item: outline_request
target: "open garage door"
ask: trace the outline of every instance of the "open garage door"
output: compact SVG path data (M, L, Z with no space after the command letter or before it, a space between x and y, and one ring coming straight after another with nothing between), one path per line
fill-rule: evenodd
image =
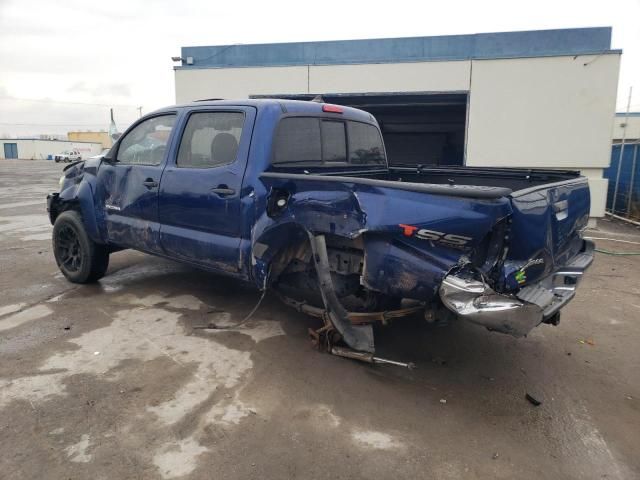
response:
M464 164L467 109L467 93L422 93L324 94L320 95L325 102L355 107L369 112L375 116L381 126L390 165L415 165L436 166L449 165L460 166ZM253 96L251 98L280 98L304 100L312 100L317 95L285 95Z

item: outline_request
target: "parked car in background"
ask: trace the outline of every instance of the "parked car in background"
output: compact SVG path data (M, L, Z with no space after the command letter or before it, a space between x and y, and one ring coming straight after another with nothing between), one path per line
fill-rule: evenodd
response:
M73 149L75 150L66 150L54 156L55 163L63 162L67 162L78 161L82 160L82 155L80 151Z

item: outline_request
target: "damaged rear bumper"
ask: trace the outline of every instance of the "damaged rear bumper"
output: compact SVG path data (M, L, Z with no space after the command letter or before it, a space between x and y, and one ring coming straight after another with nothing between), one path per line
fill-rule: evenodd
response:
M499 294L483 282L450 274L445 277L439 289L440 298L445 306L460 317L481 325L491 330L510 334L516 337L524 336L533 328L543 322L550 323L557 323L559 310L565 306L575 295L576 289L584 273L592 263L594 254L594 243L585 240L582 250L571 262L537 283L524 287L514 295Z

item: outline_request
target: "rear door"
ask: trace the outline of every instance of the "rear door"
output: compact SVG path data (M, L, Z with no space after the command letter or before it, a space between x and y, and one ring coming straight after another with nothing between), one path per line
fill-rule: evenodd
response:
M242 184L256 110L252 107L209 107L191 111L184 117L180 140L163 174L159 198L160 240L165 253L172 257L178 258L210 268L231 273L239 272L239 251L242 228L241 208Z
M98 172L98 186L97 197L102 206L98 210L104 212L106 232L109 242L117 245L160 254L158 211L158 194L161 176L166 160L168 145L176 118L174 112L147 118L138 124L125 135L119 143L112 163L103 162Z

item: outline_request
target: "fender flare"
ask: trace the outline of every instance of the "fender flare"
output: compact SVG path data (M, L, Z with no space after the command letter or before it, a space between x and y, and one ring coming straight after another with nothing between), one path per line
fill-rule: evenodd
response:
M50 212L50 218L53 224L58 214L67 209L75 209L80 211L87 235L94 241L101 244L107 243L103 239L97 223L93 192L91 186L88 182L82 181L80 183L64 190L53 199Z

